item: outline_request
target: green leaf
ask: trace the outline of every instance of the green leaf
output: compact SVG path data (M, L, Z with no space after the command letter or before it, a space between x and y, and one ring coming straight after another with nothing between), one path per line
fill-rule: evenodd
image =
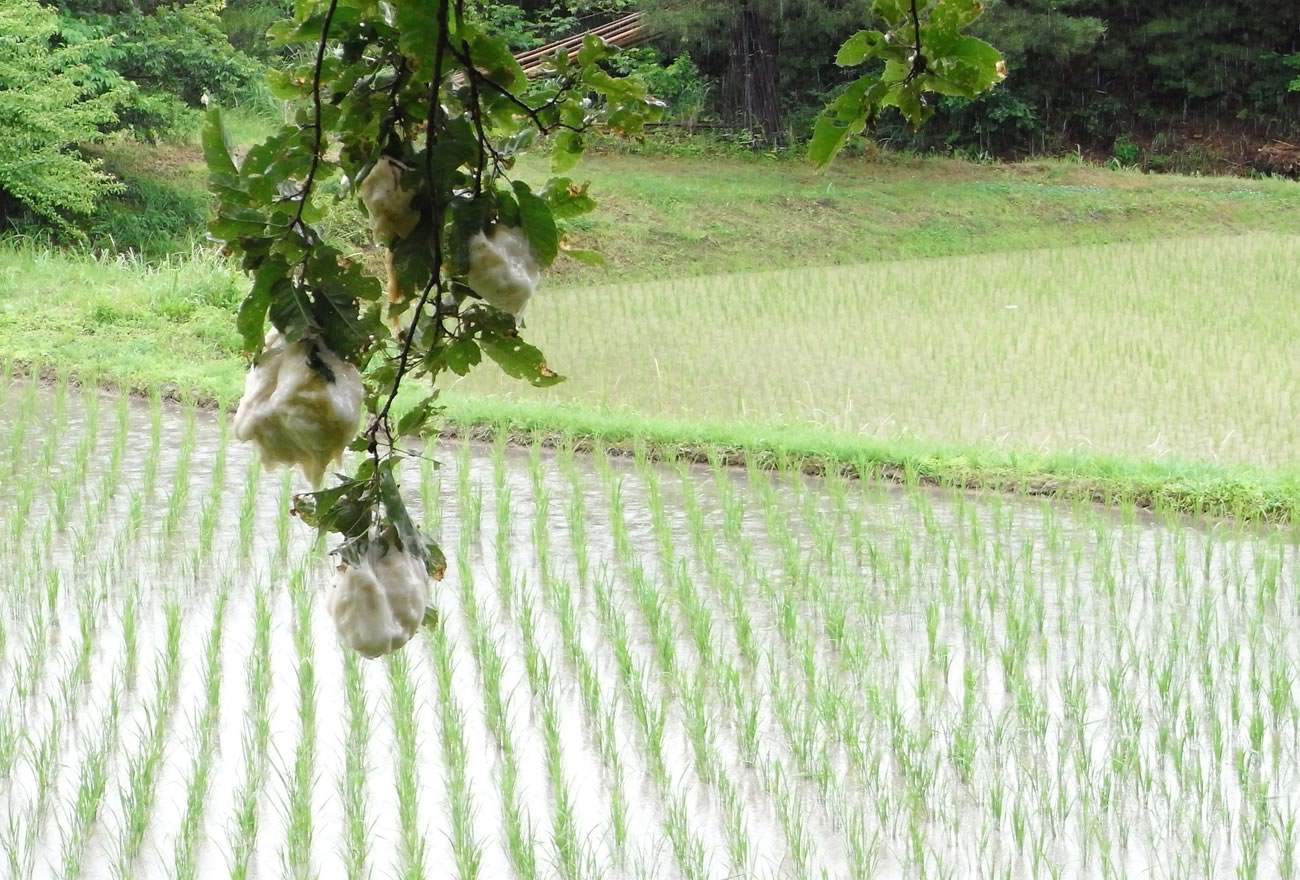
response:
M392 4L395 8L395 25L399 32L399 47L402 53L416 69L427 71L432 69L439 33L438 0L393 0Z
M294 283L273 285L269 312L272 322L280 331L288 342L295 342L301 339L314 324L311 302L306 293Z
M220 109L213 108L207 111L206 119L201 138L204 157L210 174L214 176L226 176L236 181L239 173L232 156Z
M484 335L481 340L481 347L506 374L512 378L527 380L536 387L548 387L563 381L562 377L550 370L540 350L517 337L509 336Z
M453 200L449 208L450 220L449 247L452 272L457 275L463 275L469 271L469 241L477 234L483 232L487 224L490 205L490 200L486 195L480 198L458 198Z
M644 99L648 93L643 81L634 76L614 77L599 67L591 66L584 69L582 79L583 83L600 94L612 99Z
M431 577L436 581L441 581L445 574L447 566L446 557L439 545L431 539L426 539L424 547L426 562L426 567ZM437 625L438 613L436 609L428 608L425 614L425 625ZM434 623L430 624L430 614Z
M436 181L444 181L459 167L475 160L479 152L477 136L470 121L462 117L449 119L434 150L431 170ZM423 177L423 150L415 166Z
M896 107L902 115L914 129L920 128L934 114L934 107L927 103L918 82L893 84L882 101L883 105Z
M543 267L551 265L558 253L559 245L559 235L551 209L544 199L534 194L525 182L517 180L513 184L518 203L521 223L535 256Z
M432 552L436 546L425 540L410 515L401 494L394 472L399 462L398 458L394 457L382 462L380 466L380 498L386 517L395 530L404 550L424 562L427 572L436 579L440 579L439 565L445 571L445 560L440 560L441 552L436 557Z
M943 0L931 12L928 24L930 29L955 34L980 17L984 11L983 0Z
M847 67L859 65L872 55L878 47L885 44L885 35L878 30L862 30L850 37L841 47L836 57L835 62L838 66Z
M360 301L341 285L331 282L320 283L314 291L313 323L319 330L327 347L337 355L348 360L354 360L371 335L380 329L370 325L361 310Z
M496 193L497 201L497 221L508 226L518 226L522 223L519 203L511 191L498 189Z
M314 492L296 495L292 512L306 524L327 533L332 531L353 539L365 534L373 521L374 501L369 491L372 485L369 479L344 479L339 485Z
M569 219L589 213L597 207L596 202L588 193L589 183L579 185L567 177L560 177L549 180L541 195L550 207L555 220Z
M813 135L809 143L809 157L818 168L825 168L843 148L849 137L862 130L866 123L865 116L859 118L853 123L847 124L839 121L834 114L827 110L819 115L815 123Z
M266 75L265 79L268 89L272 96L280 100L295 100L309 93L311 89L309 81L291 71L271 69Z
M392 245L394 260L401 289L407 296L424 289L431 276L432 268L429 244L432 234L432 220L426 212L416 227L408 236L396 240Z
M250 352L258 351L262 346L265 334L265 319L277 286L290 284L287 278L288 267L282 260L272 259L264 262L255 274L253 287L242 302L237 316L236 325L243 341L244 350Z
M252 209L234 206L223 206L222 210L209 224L208 228L212 237L220 241L235 241L243 237L259 238L267 234L267 217Z
M477 32L469 41L470 45L471 58L477 68L486 72L490 79L507 90L516 91L526 82L526 75L504 39Z
M988 43L975 37L964 36L957 39L946 56L935 61L932 72L974 95L984 91L1004 79L1003 57L999 51Z
M602 254L598 251L587 249L563 247L562 252L564 255L576 261L587 265L596 266L601 266L605 265L605 260Z
M435 410L436 393L426 397L404 414L399 420L396 428L398 436L423 435Z
M578 53L577 60L579 65L584 66L611 58L617 53L616 49L603 39L594 34L587 34L583 39L582 45Z
M551 165L553 173L562 173L574 167L582 157L584 146L582 136L577 132L566 129L556 134L552 142L551 159Z
M326 344L333 352L347 360L354 360L371 335L381 331L362 313L361 303L380 299L379 280L363 271L359 262L344 258L338 250L326 244L317 244L310 253L303 270L302 283L311 293L313 325L320 331Z
M446 348L445 357L448 368L458 375L463 376L468 375L471 369L481 363L481 352L479 347L471 338L463 337L454 341Z
M908 22L910 6L908 0L875 0L872 6L872 11L875 16L882 19L889 25L891 29L896 28Z

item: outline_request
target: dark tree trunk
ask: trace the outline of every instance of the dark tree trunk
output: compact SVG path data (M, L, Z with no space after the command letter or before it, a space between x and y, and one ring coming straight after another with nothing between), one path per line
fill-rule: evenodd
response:
M745 8L736 18L733 28L727 68L723 77L721 95L724 112L772 144L782 144L785 136L777 85L777 40L769 21L746 4Z

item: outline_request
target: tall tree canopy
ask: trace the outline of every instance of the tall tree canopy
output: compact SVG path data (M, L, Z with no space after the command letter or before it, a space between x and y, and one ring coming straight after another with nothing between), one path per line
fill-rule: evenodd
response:
M784 117L796 104L816 103L816 95L843 77L834 74L828 49L862 24L866 5L862 0L738 0L734 3L684 2L677 0L640 0L640 6L670 43L688 50L706 73L719 78L720 111L725 119L761 133L769 142L780 143L790 139Z
M1049 148L1065 143L1105 141L1127 131L1156 131L1185 122L1272 131L1300 123L1300 96L1289 90L1300 54L1300 5L1288 0L1229 0L1219 3L1172 0L985 0L985 13L972 32L1005 50L1010 74L1007 86L973 103L962 98L943 102L936 125L927 130L929 140L972 141L986 149ZM750 127L777 141L789 134L787 120L847 82L845 74L826 64L825 47L857 24L866 4L860 0L739 0L733 3L674 0L640 0L668 45L684 47L719 84L717 110L727 123Z
M0 7L0 214L10 199L45 218L58 222L69 213L90 213L100 195L113 189L114 181L72 147L100 139L104 127L116 121L119 107L129 95L130 87L118 80L106 85L98 82L93 61L104 48L104 40L71 41L61 33L58 14L30 0L9 0Z

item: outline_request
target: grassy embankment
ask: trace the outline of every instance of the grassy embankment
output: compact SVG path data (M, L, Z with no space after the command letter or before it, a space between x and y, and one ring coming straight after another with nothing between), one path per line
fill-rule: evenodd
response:
M1300 511L1300 476L1287 457L1297 446L1297 319L1287 303L1300 277L1297 239L1279 236L1225 237L1233 233L1287 231L1300 212L1300 187L1285 182L1138 176L1061 163L991 166L935 160L842 164L827 177L768 161L682 159L596 156L584 167L603 208L579 234L599 241L610 263L603 269L564 267L530 316L530 332L574 381L547 396L517 390L485 377L448 395L450 422L594 436L611 443L645 442L666 451L712 446L730 455L803 456L813 470L828 463L941 482L1015 488L1257 518L1294 519ZM61 370L140 390L159 387L228 404L238 397L243 371L230 318L244 282L211 255L185 256L151 264L11 245L0 251L0 350L21 364ZM182 148L135 160L138 175L191 194L202 175ZM1219 238L1157 245L1054 250L1073 245L1141 241L1194 235ZM726 273L870 262L876 265L719 278ZM620 286L616 283L694 276L705 279ZM987 256L886 262L965 253ZM166 175L143 166L162 161Z

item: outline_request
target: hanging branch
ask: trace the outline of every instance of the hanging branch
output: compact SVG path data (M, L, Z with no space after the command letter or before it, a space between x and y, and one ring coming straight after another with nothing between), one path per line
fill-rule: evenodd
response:
M327 386L326 402L288 414L268 435L328 434L330 443L279 457L309 467L314 481L343 447L366 453L350 474L335 474L334 485L296 497L295 510L307 524L342 536L345 561L356 562L374 536L396 528L403 551L419 555L435 578L442 572L441 552L419 534L400 494L397 442L401 435L431 433L437 411L433 394L397 419L394 412L400 391L415 376L434 387L446 371L462 375L489 358L509 375L541 388L561 381L539 350L522 339L516 314L561 250L562 223L595 207L585 187L559 176L537 190L507 175L513 153L529 147L524 131L581 133L603 115L617 115L621 129L635 132L661 110L636 83L614 76L601 65L615 53L601 42L585 44L579 64L559 60L544 101L514 82L499 82L475 61L509 62L509 46L480 22L466 21L464 0L390 0L382 27L335 0L297 0L294 19L274 25L270 36L284 45L311 45L310 60L272 77L277 96L299 97L312 108L309 124L287 125L235 163L226 146L219 111L212 111L203 144L218 205L211 233L254 279L236 322L247 351L259 351L269 322L284 336L280 357L307 356L307 365ZM388 254L388 298L378 280L310 225L308 203L319 180L337 171L361 198L375 238ZM552 147L567 168L582 154L581 140L565 133ZM298 203L290 211L278 183L299 178ZM407 329L390 330L382 316L410 309Z
M435 335L432 344L436 345L443 325L441 304L443 256L442 233L445 222L445 206L433 174L433 155L439 139L438 122L441 111L440 94L443 77L445 53L449 45L449 0L439 0L438 13L438 37L434 57L434 69L430 84L425 135L425 182L430 195L433 224L430 245L432 264L430 279L421 292L398 361L398 367L386 400L367 431L370 452L378 464L377 433L382 424L391 442L392 434L389 424L389 413L409 368L409 358L423 314L431 293L437 291L433 330Z
M311 193L322 156L323 130L322 119L321 76L332 24L337 7L338 0L330 0L322 26L322 31L317 47L312 78L313 122L313 135L312 158L308 173L298 194L299 201L294 220L290 225L291 229L302 230L302 218Z

